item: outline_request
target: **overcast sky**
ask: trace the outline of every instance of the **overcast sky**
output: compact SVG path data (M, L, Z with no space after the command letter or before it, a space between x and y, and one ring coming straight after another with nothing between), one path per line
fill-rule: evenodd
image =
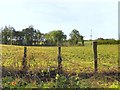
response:
M86 39L90 39L91 30L92 28L93 39L100 38L98 37L109 38L113 38L118 39L118 1L120 0L0 0L0 27L4 27L5 25L9 25L13 26L16 30L21 30L28 27L29 25L33 25L35 29L39 29L41 32L46 33L53 30L63 30L63 32L69 36L69 33L74 29L75 29L79 30L80 34L86 37L84 38Z

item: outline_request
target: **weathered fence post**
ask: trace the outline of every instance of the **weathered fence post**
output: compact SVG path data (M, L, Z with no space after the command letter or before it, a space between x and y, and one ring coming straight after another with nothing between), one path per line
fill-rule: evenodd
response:
M25 73L27 70L27 47L24 47L24 54L22 62L22 71Z
M93 41L93 47L94 59L94 71L96 74L97 70L97 65L98 67L97 62L97 42L95 41Z
M62 74L62 66L61 61L62 63L61 51L61 47L59 45L58 50L58 74Z

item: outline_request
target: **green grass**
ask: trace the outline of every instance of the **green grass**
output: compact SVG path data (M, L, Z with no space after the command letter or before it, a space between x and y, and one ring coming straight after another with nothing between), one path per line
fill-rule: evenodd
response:
M6 69L7 73L6 71L5 73L3 69L4 74L3 81L3 86L6 87L31 87L42 88L49 87L47 88L56 87L76 87L85 88L87 87L92 88L96 87L99 88L103 87L104 88L116 88L118 85L118 80L119 80L117 76L118 70L118 45L98 45L98 74L93 74L94 70L93 52L92 47L90 44L85 46L71 47L62 47L62 67L64 74L61 76L59 76L60 80L57 81L55 78L48 77L49 80L42 80L41 78L37 79L36 78L30 79L32 81L28 81L18 76L11 77L13 72L15 73L16 72L20 70L21 70L21 63L23 56L23 51L24 47L23 46L1 45L2 47L2 66ZM50 68L51 72L53 69L53 71L57 69L57 47L35 47L30 46L28 47L27 48L27 59L28 71L33 73L33 75L37 75L37 73L41 73L42 74L41 72L48 72L47 74L49 74L48 69L49 70ZM17 83L15 85L11 85L13 81ZM79 77L79 78L76 82L75 78L76 78ZM69 79L65 77L67 76L70 78ZM43 77L44 77L44 73L43 73ZM9 76L6 75L10 74L9 75Z

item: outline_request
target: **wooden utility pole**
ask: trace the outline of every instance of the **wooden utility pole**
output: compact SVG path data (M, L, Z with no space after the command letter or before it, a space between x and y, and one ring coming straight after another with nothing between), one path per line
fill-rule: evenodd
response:
M94 72L96 73L98 69L96 68L98 67L97 62L97 42L95 40L93 43L93 47L94 59Z

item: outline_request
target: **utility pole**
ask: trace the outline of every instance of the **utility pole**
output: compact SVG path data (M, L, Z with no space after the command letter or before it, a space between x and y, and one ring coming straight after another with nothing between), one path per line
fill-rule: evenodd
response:
M91 30L91 35L90 36L92 41L92 28Z

